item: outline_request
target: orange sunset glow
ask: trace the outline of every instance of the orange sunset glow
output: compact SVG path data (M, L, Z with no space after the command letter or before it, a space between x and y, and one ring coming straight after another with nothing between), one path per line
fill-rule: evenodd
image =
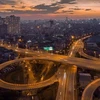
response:
M16 15L17 15L24 19L48 19L46 18L61 19L67 17L76 19L77 18L99 18L100 16L100 0L94 0L96 1L92 0L1 0L0 3L0 14L2 17L13 14Z

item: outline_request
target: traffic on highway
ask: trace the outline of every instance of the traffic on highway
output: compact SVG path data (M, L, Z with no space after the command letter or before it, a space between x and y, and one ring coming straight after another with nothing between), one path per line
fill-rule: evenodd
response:
M76 81L77 67L84 68L92 69L95 70L100 71L100 63L98 58L92 57L88 55L83 52L84 45L82 41L82 40L87 38L91 36L87 36L74 42L70 50L69 51L68 56L64 55L53 54L45 52L39 51L34 51L26 49L17 48L14 46L9 45L1 43L0 42L0 46L9 49L11 49L19 53L23 53L31 55L31 57L20 58L18 59L13 60L0 64L0 70L11 64L22 61L26 61L38 59L41 60L47 60L51 61L60 62L62 64L56 73L50 78L46 80L36 83L32 83L32 82L34 78L32 74L31 67L29 67L29 71L28 71L30 79L28 82L28 84L15 84L7 82L3 81L5 80L0 79L0 87L8 89L16 90L20 90L33 89L44 87L52 84L56 82L59 82L59 85L57 93L56 100L77 100L77 93L76 86L75 88L77 82ZM93 93L94 91L100 84L99 80L98 80L89 84L84 91L82 96L82 100L92 100ZM88 59L81 58L77 58L75 55L78 51L80 54L81 55ZM30 66L29 63L28 65ZM89 95L88 97L86 96ZM69 64L71 65L68 65Z

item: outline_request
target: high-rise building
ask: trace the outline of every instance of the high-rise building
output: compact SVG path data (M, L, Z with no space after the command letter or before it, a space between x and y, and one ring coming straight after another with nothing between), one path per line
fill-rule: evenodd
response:
M1 18L0 16L0 37L4 37L5 35L6 33L7 35L7 26L8 25L4 24L4 18Z
M4 37L5 35L6 33L7 35L7 25L5 24L0 24L0 37Z
M4 18L1 18L0 16L0 25L4 24Z
M8 15L5 19L5 24L7 24L7 30L8 34L12 34L12 35L16 34L20 34L20 17L17 17L13 15L9 16Z

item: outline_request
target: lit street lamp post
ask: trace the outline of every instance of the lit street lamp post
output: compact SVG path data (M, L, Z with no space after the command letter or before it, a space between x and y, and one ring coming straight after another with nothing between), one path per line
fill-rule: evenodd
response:
M99 53L99 57L100 59L100 55Z
M18 42L16 45L16 48L18 48Z
M75 38L72 34L71 38L74 39Z
M11 56L9 53L9 61L11 57Z
M96 51L94 51L94 55L96 58Z
M25 45L26 49L28 49L28 45L27 44Z

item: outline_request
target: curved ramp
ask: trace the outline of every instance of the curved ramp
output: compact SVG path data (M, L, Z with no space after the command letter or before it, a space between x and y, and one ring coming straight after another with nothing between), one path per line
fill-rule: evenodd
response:
M83 92L82 97L82 99L80 100L92 100L93 98L93 94L96 89L100 86L100 79L98 79L92 82L87 86Z
M100 70L100 69L99 65L100 67L100 62L96 61L92 61L91 63L91 60L82 59L73 57L74 58L70 57L72 58L67 57L63 56L65 57L62 56L62 58L58 59L52 56L48 56L50 57L32 57L28 58L30 57L26 58L17 59L15 60L9 61L0 65L0 69L4 68L5 67L10 64L21 61L26 60L34 60L35 59L48 60L60 62L63 64L68 64L66 63L74 64L79 66L83 66L83 67L91 69ZM53 76L53 77L45 81L34 84L35 83L26 85L17 84L13 84L5 82L2 80L0 80L0 87L7 88L9 89L10 87L10 89L21 90L27 89L38 88L46 86L52 84L56 81L57 81L56 75Z

